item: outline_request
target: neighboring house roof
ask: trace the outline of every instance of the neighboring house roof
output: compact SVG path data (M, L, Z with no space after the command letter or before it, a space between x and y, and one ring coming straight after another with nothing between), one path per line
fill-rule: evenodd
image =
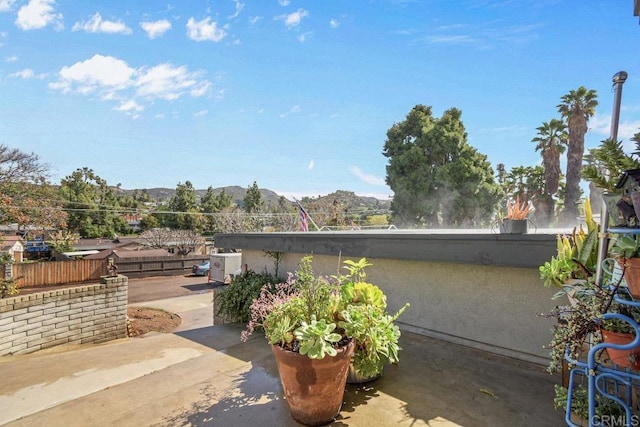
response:
M137 237L120 237L115 239L81 239L73 245L74 250L78 251L91 250L100 250L120 248L130 246L139 247L144 245Z
M8 251L11 250L20 252L24 250L23 239L19 236L2 236L0 239L0 252Z
M118 259L141 258L150 258L157 257L172 256L167 250L163 249L134 250L126 250L112 249L110 250L104 250L96 254L85 256L84 259L103 259L107 258L111 256Z

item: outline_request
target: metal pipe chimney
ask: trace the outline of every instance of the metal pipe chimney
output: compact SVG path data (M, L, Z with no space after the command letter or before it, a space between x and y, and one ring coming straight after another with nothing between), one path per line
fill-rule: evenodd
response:
M629 75L624 71L620 71L612 77L614 96L614 103L612 113L610 131L610 139L617 141L622 90L623 85ZM608 242L609 241L607 231L609 221L607 204L603 200L600 218L601 229L600 231L596 275L596 283L602 286L602 263L607 256Z
M614 96L614 102L611 121L610 138L617 141L617 136L618 130L620 109L622 92L622 87L628 76L628 74L624 71L620 71L613 76L613 85L615 93Z

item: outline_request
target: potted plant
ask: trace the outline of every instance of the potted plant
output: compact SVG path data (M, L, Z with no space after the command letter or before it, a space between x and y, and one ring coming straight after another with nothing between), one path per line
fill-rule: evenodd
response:
M544 286L559 288L559 291L551 298L555 299L567 294L571 302L582 293L587 292L591 288L597 266L598 250L599 245L598 236L599 227L593 217L589 199L587 198L584 203L585 219L587 228L586 232L581 224L579 228L575 228L570 235L562 234L557 235L557 251L556 255L539 267L540 277L543 281Z
M551 311L551 316L556 317L558 321L554 327L552 340L549 347L551 351L551 360L547 370L551 373L557 372L562 367L562 363L567 356L569 360L581 360L593 345L603 342L618 344L630 344L634 339L636 332L634 325L623 319L627 318L636 320L640 318L637 308L620 303L620 297L618 293L620 282L614 285L598 287L595 283L589 293L585 293L571 306L560 306ZM640 353L637 346L622 354L617 349L607 348L609 359L620 366L637 368L636 358ZM616 338L621 334L625 334L624 338Z
M532 208L531 204L525 201L521 202L518 195L515 200L511 199L507 200L506 207L506 211L505 215L499 214L498 223L500 233L507 234L526 234L528 227L528 219L527 217Z
M387 306L386 297L379 287L371 283L367 282L365 268L371 265L364 257L357 261L345 260L343 268L348 270L348 274L335 277L340 284L342 297L346 304L346 309L343 313L344 320L340 323L344 328L346 333L353 338L356 346L347 381L352 384L359 384L371 381L379 377L386 363L398 363L400 348L398 342L400 335L400 330L394 322L410 304L405 304L398 312L392 315L386 312Z
M611 245L611 253L617 260L622 269L622 277L624 278L630 294L636 299L640 299L640 245L636 235L632 234L621 234L616 236Z
M394 318L376 307L381 300L385 302L385 295L376 287L362 287L350 279L338 280L315 276L311 267L312 257L302 257L298 270L283 283L264 286L259 297L251 304L251 318L243 335L243 341L258 328L262 328L275 357L287 404L294 419L301 423L309 425L322 425L331 422L340 411L349 368L354 350L361 354L362 366L369 366L364 360L386 351L389 360L397 361L399 331L393 323ZM365 341L367 333L389 338L389 343L386 350L369 346Z

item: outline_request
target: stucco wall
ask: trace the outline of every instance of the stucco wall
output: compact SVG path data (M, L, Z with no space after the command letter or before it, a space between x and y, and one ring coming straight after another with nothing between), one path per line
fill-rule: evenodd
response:
M128 278L124 276L104 278L102 284L88 285L0 299L0 356L12 354L24 354L63 344L99 343L127 336L127 312Z
M394 313L408 301L411 305L400 318L398 322L403 329L535 363L544 364L548 362L548 350L543 348L551 339L552 321L538 315L548 311L556 304L550 299L555 291L544 287L536 269L418 261L410 261L376 258L367 258L373 265L367 268L367 280L381 287L387 296L389 310ZM259 272L265 271L274 272L273 258L266 256L263 251L244 250L242 262L250 269ZM316 274L333 275L338 272L338 256L313 255L313 267ZM279 272L284 278L287 272L295 271L300 258L306 254L288 253L283 255Z

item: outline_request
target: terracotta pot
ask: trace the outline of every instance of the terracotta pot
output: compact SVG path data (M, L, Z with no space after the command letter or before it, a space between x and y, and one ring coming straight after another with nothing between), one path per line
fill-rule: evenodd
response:
M606 350L612 362L619 366L631 368L636 370L640 370L640 346L629 350L619 350L608 348ZM634 334L630 333L624 333L614 332L606 330L602 330L603 337L605 343L618 344L628 344L634 340ZM635 358L637 362L631 362Z
M351 342L346 346L338 349L338 354L334 357L326 356L322 359L311 359L304 355L284 349L276 345L272 345L272 351L275 356L287 404L294 419L302 424L311 425L324 425L330 423L339 413L342 405L348 370L355 345Z
M627 259L619 260L624 269L624 273L623 276L628 287L629 291L633 298L640 299L640 258L629 258Z

